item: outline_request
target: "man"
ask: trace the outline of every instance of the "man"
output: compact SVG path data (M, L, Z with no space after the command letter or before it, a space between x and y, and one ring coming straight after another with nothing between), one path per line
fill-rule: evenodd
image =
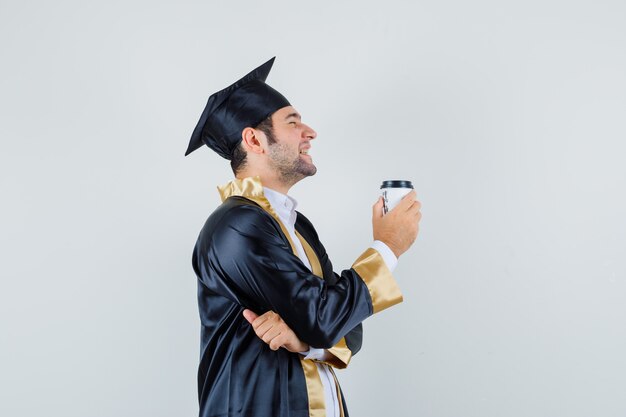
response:
M198 376L200 416L251 416L260 417L347 416L347 409L332 368L345 368L353 355L360 349L362 333L361 322L370 315L403 301L391 272L399 256L409 248L417 236L421 208L412 191L398 206L383 217L381 198L373 207L374 243L355 262L351 268L336 274L312 224L295 209L297 202L287 195L290 188L300 180L317 172L308 152L317 132L302 122L300 115L284 96L265 83L273 62L273 58L235 83L211 96L194 131L186 155L205 144L231 162L236 179L218 189L223 202L209 217L199 235L193 254L193 266L198 278L198 296L201 325L201 354Z

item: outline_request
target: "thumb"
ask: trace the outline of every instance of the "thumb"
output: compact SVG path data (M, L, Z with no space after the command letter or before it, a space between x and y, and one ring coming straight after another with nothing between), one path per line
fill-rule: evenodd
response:
M245 309L243 312L243 316L250 324L259 316L251 310L250 309Z
M376 202L373 207L373 218L382 218L383 216L383 198L381 195Z

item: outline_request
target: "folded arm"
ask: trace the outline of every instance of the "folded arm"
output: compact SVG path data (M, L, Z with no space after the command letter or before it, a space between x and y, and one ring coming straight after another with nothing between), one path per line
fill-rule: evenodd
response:
M204 284L212 290L239 301L259 315L271 310L277 313L304 343L321 348L331 348L370 315L400 302L402 298L396 283L381 256L376 250L370 248L356 261L352 268L342 271L334 285L330 285L310 272L293 252L280 231L278 224L260 208L248 205L233 207L221 218L220 223L210 235L200 238L196 253L199 276Z

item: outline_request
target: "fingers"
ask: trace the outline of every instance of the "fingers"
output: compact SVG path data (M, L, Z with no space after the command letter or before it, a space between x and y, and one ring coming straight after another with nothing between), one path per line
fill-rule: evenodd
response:
M272 311L268 311L251 322L253 328L257 336L262 339L265 343L269 343L283 332L286 325L279 315L278 315ZM247 320L250 314L245 309L244 316Z
M261 338L269 331L273 328L279 325L282 321L279 316L272 312L268 312L252 323L254 329L256 334Z
M382 218L383 216L383 199L382 197L383 196L379 197L375 204L373 206L373 218Z
M272 341L276 339L280 336L282 332L280 328L280 326L276 326L269 329L261 338L266 344L271 344Z
M404 196L397 206L400 210L405 211L409 209L416 200L416 192L417 191L413 190Z
M258 315L251 310L247 309L246 308L243 312L243 315L250 324L252 324L255 319L259 317Z
M269 311L254 319L252 323L251 323L253 328L256 332L259 327L261 326L272 317L273 311ZM245 310L244 312L244 318L245 316Z
M419 213L420 213L421 208L421 204L419 201L415 200L411 206L409 207L407 211L409 211L416 215Z
M302 350L303 343L299 340L295 334L283 320L280 316L272 311L269 311L259 316L247 308L243 313L247 321L251 323L256 335L274 351L280 348L285 348L293 352Z
M282 347L283 347L284 342L282 333L279 333L268 342L265 342L269 345L270 349L275 351Z
M422 205L416 199L416 191L412 189L412 191L405 195L400 201L389 213L396 213L396 214L405 212L411 210L416 203L418 204L418 209Z

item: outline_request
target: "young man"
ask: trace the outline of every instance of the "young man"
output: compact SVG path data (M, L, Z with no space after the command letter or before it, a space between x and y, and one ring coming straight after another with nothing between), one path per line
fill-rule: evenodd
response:
M201 325L201 356L198 374L200 417L248 416L261 417L347 416L347 409L332 368L345 368L361 345L362 321L371 315L402 301L402 296L391 273L399 256L411 246L417 235L421 204L415 200L415 192L409 193L394 210L383 216L381 198L373 207L373 232L375 241L348 269L336 274L312 224L296 210L296 201L288 195L289 189L300 180L317 173L309 152L317 132L302 122L300 114L281 94L265 83L273 62L273 58L232 85L211 95L191 139L186 155L205 144L231 162L236 179L218 189L223 202L209 217L199 235L193 254L193 266L198 278L198 296Z

